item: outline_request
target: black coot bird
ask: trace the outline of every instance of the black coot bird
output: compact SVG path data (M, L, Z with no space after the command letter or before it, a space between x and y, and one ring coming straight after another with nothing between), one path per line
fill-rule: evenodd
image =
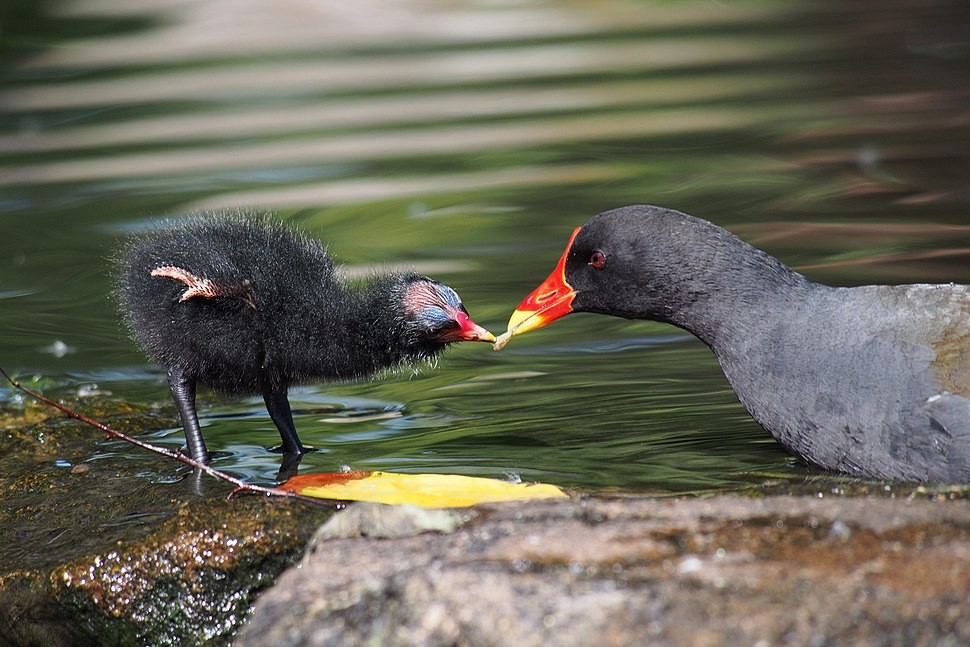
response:
M338 281L332 259L322 244L265 217L241 214L211 214L130 240L120 255L117 275L119 302L133 337L153 360L167 368L169 383L182 420L191 457L201 461L209 461L195 409L196 384L202 384L228 394L261 394L282 439L283 453L297 456L305 451L294 426L287 394L289 385L317 380L349 380L367 377L386 368L433 359L451 343L463 341L494 341L492 334L472 321L454 289L417 274L390 274L359 286Z
M639 205L600 213L574 232L554 272L518 306L496 348L503 346L510 336L538 328L570 312L589 312L670 323L691 332L711 348L740 400L754 418L793 454L815 465L857 476L913 481L970 482L970 286L916 284L838 288L815 283L710 222L665 208Z

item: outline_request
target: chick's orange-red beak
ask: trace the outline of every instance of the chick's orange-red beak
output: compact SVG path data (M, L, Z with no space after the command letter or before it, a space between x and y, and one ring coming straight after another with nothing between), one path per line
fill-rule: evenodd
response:
M495 342L495 337L491 332L475 323L466 313L459 311L454 315L459 327L457 334L457 341L468 341Z
M572 303L576 293L565 278L565 268L570 249L581 228L576 228L572 234L564 252L552 273L520 303L510 318L508 325L508 335L518 335L546 325L572 311Z

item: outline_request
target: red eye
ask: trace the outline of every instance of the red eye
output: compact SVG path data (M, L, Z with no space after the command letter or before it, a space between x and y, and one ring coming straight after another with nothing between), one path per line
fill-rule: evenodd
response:
M606 258L602 251L597 250L592 253L589 261L589 265L596 269L601 269L605 266Z

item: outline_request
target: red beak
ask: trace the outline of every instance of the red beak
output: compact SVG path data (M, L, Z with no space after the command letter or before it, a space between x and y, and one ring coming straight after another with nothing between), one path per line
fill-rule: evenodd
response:
M459 325L459 329L456 341L478 341L491 343L495 341L494 335L487 330L477 324L463 311L457 311L454 316Z
M565 273L566 262L573 242L581 228L576 228L570 238L565 250L553 272L521 302L512 315L508 324L508 332L510 336L524 333L546 325L572 311L572 303L576 293L566 280Z

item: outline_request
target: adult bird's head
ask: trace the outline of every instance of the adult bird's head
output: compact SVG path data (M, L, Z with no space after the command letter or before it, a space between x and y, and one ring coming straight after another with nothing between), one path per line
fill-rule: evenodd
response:
M496 347L500 349L509 338L544 326L572 312L591 312L629 318L647 318L664 320L674 302L664 272L677 263L679 242L692 240L687 230L691 223L683 223L673 216L682 215L661 208L638 205L601 213L573 232L553 272L519 304L509 320L507 333L500 337ZM658 239L670 244L657 244Z

